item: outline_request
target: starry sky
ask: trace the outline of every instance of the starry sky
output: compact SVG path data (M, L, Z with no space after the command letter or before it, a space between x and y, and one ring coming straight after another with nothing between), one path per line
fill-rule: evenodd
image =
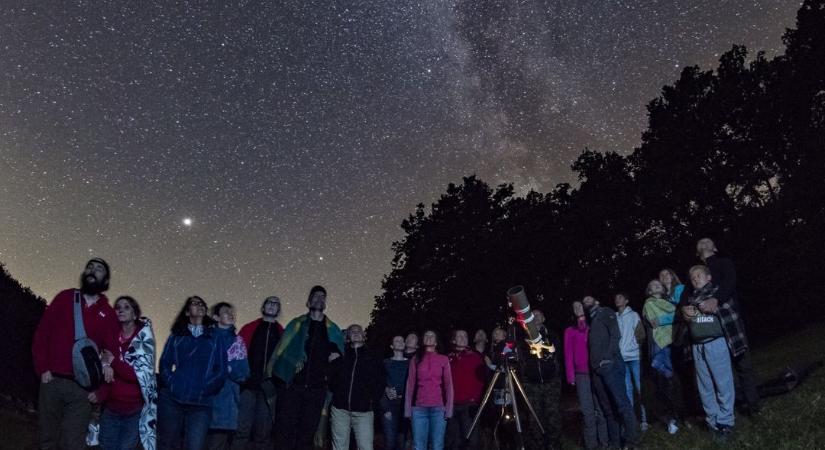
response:
M278 294L284 302L283 322L302 312L310 286L320 283L329 289L329 315L341 325L367 322L383 275L390 271L391 243L403 236L399 224L420 203L433 203L448 184L474 173L489 183L513 182L518 192L549 190L557 183L575 180L569 166L584 148L630 152L646 125L646 104L688 64L713 69L719 56L735 42L774 55L782 51L781 34L793 25L800 2L783 0L626 0L447 0L275 1L229 0L218 2L20 2L0 8L0 259L14 277L48 300L63 288L75 286L87 258L94 255L107 259L113 268L111 296L133 294L154 321L161 342L186 295L199 294L210 304L224 299L237 305L240 323L254 319L264 296Z

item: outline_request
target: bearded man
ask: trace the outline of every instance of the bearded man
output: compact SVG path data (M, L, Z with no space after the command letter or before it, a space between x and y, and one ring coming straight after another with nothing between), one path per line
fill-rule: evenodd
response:
M83 325L87 336L102 350L105 337L118 335L119 325L114 311L103 292L108 291L110 278L110 267L102 258L94 258L88 261L80 278L80 289L68 289L59 293L46 308L34 335L32 346L34 368L41 381L39 392L38 427L40 449L47 450L58 448L67 449L85 449L87 429L92 412L92 404L97 402L96 393L85 390L76 382L72 362L72 350L75 339L74 301L76 292L80 294Z

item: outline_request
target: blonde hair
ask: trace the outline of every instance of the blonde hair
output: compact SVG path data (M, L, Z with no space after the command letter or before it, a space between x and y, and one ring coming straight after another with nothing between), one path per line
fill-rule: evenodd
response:
M689 273L691 273L691 274L695 271L701 271L706 275L711 275L711 273L709 267L705 265L694 265L689 269Z
M650 296L654 295L653 294L652 288L651 288L654 283L658 283L661 286L663 290L662 294L666 294L667 290L663 283L660 282L658 278L649 281L645 290L645 295Z

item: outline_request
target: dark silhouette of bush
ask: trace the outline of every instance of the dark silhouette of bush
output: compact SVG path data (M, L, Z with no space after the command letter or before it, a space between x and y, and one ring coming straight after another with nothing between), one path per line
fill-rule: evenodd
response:
M38 380L34 371L31 351L33 335L46 306L46 301L32 293L30 289L23 286L9 274L4 265L0 264L0 304L5 314L3 327L4 338L0 340L0 358L3 362L0 366L0 391L7 397L19 402L34 403L37 397Z

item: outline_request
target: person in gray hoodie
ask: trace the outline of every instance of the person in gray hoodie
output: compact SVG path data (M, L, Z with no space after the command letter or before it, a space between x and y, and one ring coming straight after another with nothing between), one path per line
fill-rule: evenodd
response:
M639 396L640 418L641 422L640 427L641 431L646 431L649 426L646 419L646 411L642 401L641 391L640 362L640 343L644 340L645 330L640 317L629 305L629 296L622 291L614 295L614 303L617 309L617 319L621 336L619 344L621 355L625 365L625 381L627 393L631 406L634 406L634 393Z

